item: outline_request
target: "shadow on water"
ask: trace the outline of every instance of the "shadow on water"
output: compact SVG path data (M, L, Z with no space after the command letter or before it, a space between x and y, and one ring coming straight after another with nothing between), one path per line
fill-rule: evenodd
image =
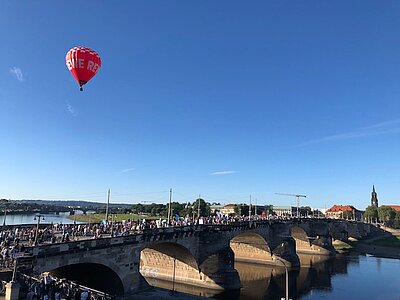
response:
M219 291L203 288L205 287L199 287L191 285L189 285L181 283L175 283L174 286L174 291L176 291L188 294L204 297L213 297L219 293L221 293ZM146 280L150 286L155 286L153 287L161 288L172 291L172 282L155 278L146 277ZM241 291L237 291L232 294L236 296L236 299L239 295Z
M225 292L215 296L216 299L224 299L251 300L262 299L266 300L273 299L280 299L285 296L285 270L283 266L281 267L255 264L240 262L235 262L235 267L239 274L242 287L239 294L230 292ZM336 273L347 273L347 264L345 260L330 258L326 256L314 255L305 255L299 255L301 265L300 268L289 270L289 294L291 299L299 299L313 289L331 290L331 277Z
M235 267L239 274L242 288L236 291L228 291L221 293L217 291L178 283L175 284L175 290L182 292L205 297L211 297L215 299L249 300L264 299L279 299L285 295L285 271L284 267L271 266L237 261ZM346 262L339 260L335 264L333 260L326 256L310 255L300 255L301 268L289 270L290 294L290 299L296 299L300 296L309 292L312 288L323 289L331 289L331 277L335 272L346 273ZM167 289L172 289L172 282L146 277L147 282L152 286Z

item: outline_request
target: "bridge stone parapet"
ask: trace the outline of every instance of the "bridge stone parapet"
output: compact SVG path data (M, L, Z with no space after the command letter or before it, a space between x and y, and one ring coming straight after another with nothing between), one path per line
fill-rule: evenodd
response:
M361 222L341 220L327 219L330 234L334 240L348 241L349 238L359 239L367 236L372 233L377 232L381 230L373 224Z

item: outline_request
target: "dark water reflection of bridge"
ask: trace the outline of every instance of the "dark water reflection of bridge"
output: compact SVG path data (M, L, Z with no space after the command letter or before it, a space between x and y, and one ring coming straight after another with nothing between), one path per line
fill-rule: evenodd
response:
M231 291L218 294L213 290L207 290L203 288L198 288L181 284L175 284L175 289L179 291L196 295L221 299L238 299L243 300L254 299L279 299L284 296L285 290L285 271L284 266L280 267L249 263L245 262L235 262L235 268L239 274L242 287L240 291ZM296 299L308 293L313 289L331 290L331 277L338 274L347 274L347 263L345 259L335 258L329 258L328 256L299 254L301 264L300 268L290 270L290 298ZM152 278L146 278L151 285L162 288L171 289L173 283Z

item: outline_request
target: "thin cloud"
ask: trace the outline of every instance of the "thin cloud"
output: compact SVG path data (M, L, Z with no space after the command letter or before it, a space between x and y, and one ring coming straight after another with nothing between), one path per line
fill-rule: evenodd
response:
M128 169L124 169L119 172L121 173L126 173L131 172L135 170L134 168L126 168Z
M22 71L19 67L15 67L15 66L11 68L9 69L11 70L9 70L12 75L15 76L18 81L23 82L24 80L24 75Z
M309 141L297 146L304 146L312 144L316 144L325 142L345 140L354 139L365 137L381 135L390 134L400 133L400 119L395 119L397 120L392 120L379 123L364 127L353 131L327 136L322 138Z
M228 170L226 171L217 171L210 174L211 176L218 175L225 175L237 173L237 172L232 170Z
M66 102L66 107L68 112L74 116L76 116L76 113L74 109L70 103L68 102Z

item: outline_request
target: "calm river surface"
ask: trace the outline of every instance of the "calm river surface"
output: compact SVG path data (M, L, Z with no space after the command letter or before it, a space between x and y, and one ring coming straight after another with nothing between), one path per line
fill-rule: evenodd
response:
M37 222L34 218L36 214L32 213L34 214L26 214L6 215L6 225L10 225L31 224L37 224ZM73 224L75 220L72 220L68 219L69 213L70 212L61 212L58 214L43 214L44 218L44 220L41 219L40 222L41 224L60 223L60 222L64 224ZM2 225L4 220L4 214L0 215L0 225ZM82 211L78 210L74 212L81 215ZM76 222L79 223L81 222Z
M322 256L308 255L302 255L300 258L302 266L297 270L290 270L290 299L311 299L342 300L346 299L400 300L400 260L361 255L357 253L351 253L346 255L339 255L335 258L328 259ZM271 267L246 263L236 262L235 266L240 276L242 288L239 292L214 295L212 291L207 291L203 289L196 289L178 285L176 289L183 292L219 299L240 300L265 300L280 299L285 296L285 271L283 267ZM157 286L170 289L171 282L165 282Z

